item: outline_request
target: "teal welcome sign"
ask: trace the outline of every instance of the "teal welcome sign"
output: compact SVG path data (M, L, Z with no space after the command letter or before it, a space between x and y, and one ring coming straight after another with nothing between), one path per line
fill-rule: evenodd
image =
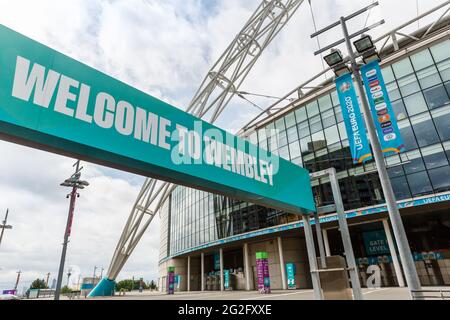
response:
M315 210L309 175L306 170L286 161L216 127L98 71L13 31L0 25L0 138L17 143L57 153L199 189L220 194L298 214L304 214Z

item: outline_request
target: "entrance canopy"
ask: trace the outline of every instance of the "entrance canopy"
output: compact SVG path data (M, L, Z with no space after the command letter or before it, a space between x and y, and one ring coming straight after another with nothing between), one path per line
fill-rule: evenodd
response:
M316 211L308 171L193 116L26 37L0 25L0 138L24 145L93 162L103 165L251 202L297 214L305 214Z

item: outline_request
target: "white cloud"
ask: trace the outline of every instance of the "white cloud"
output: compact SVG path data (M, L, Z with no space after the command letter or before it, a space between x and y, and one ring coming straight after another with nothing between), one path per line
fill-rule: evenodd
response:
M251 15L260 0L172 0L168 1L144 0L114 0L106 1L78 0L68 1L46 0L0 0L1 23L179 107L185 108L206 73ZM71 173L74 160L2 142L0 146L0 219L8 206L11 210L10 221L15 229L6 232L4 242L0 248L0 289L13 286L17 269L23 270L23 285L50 272L56 277L68 204L65 198L67 191L59 187L59 183ZM120 233L142 182L141 177L85 163L84 177L91 182L91 186L82 192L77 207L72 238L68 252L67 265L79 265L83 275L91 275L95 265L107 268ZM312 54L318 44L308 36L314 31L306 0L289 24L263 55L242 87L246 91L280 96L315 74L321 67L321 60ZM159 241L159 222L155 221L120 276L144 276L149 280L156 277ZM380 10L372 13L370 23L384 17L387 24L374 32L380 34L416 15L414 0L381 0ZM313 2L319 28L372 1L317 0ZM260 111L236 98L218 123L234 132ZM339 31L320 38L322 44L330 43L340 36ZM441 0L429 0L420 4L422 12L438 4ZM358 29L365 23L365 15L350 26ZM260 106L267 107L271 101L255 99Z

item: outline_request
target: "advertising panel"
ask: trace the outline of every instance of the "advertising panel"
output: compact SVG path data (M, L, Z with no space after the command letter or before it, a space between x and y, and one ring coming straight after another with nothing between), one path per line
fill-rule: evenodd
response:
M354 164L360 164L369 161L373 158L367 136L365 123L361 111L351 73L346 74L337 78L335 82L342 111L344 121L349 141L352 156Z

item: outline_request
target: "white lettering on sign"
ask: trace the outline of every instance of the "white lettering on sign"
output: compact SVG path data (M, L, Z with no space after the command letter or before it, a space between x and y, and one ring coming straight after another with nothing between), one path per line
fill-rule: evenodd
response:
M120 135L132 137L137 140L171 151L172 161L176 164L200 164L205 163L270 186L274 186L274 175L278 173L278 157L267 156L267 161L258 158L261 151L245 152L245 145L235 146L234 137L232 145L223 142L222 132L217 129L210 129L203 133L201 121L195 122L194 130L190 130L161 116L148 111L127 101L117 99L105 92L99 92L95 97L93 108L89 108L92 89L89 85L76 80L40 65L18 56L16 62L16 66L12 92L12 96L23 101L31 102L40 107L48 109L54 100L54 111L69 117L88 123L92 123L103 129L115 129ZM358 131L356 120L354 120L354 130ZM177 142L176 146L172 148L171 142Z
M56 87L60 78L60 74L54 71L50 70L45 80L45 68L35 63L30 73L29 71L30 65L30 61L19 56L18 55L17 60L13 91L12 95L25 101L29 101L32 93L34 89L34 104L38 105L42 107L48 108Z
M96 124L101 127L105 129L109 129L113 127L114 123L115 101L113 97L106 93L101 92L97 95L94 114L94 119Z
M348 96L345 100L348 113L353 133L353 137L355 146L358 151L362 150L364 148L358 123L356 115L354 108L352 98Z
M70 108L68 105L69 101L76 102L77 96L71 91L75 91L72 89L78 89L80 83L72 79L63 75L62 75L59 82L59 86L58 91L56 97L55 107L55 111L59 112L68 116L73 117L75 113L74 109Z

